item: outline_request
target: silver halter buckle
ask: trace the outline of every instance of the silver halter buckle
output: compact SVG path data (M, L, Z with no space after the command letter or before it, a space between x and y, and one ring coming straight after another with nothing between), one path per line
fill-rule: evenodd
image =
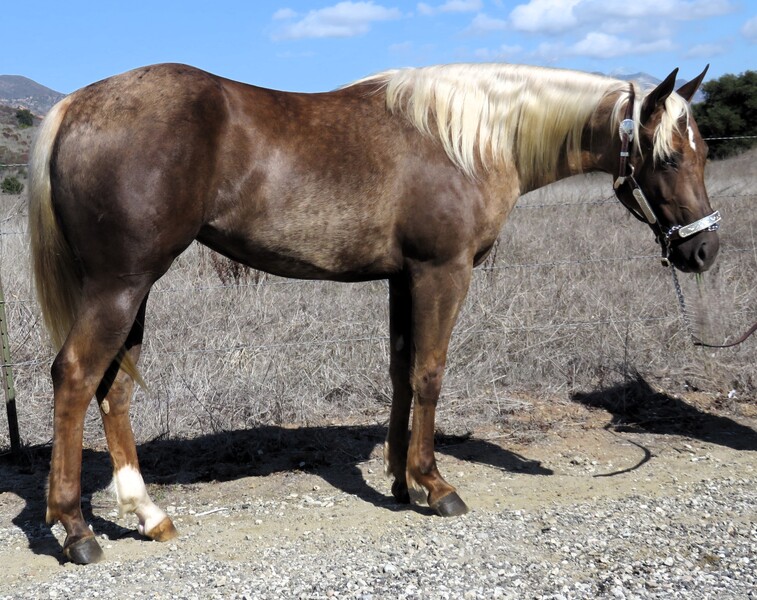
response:
M625 119L620 122L619 128L619 132L621 136L626 135L629 142L632 142L634 137L634 121L631 119Z

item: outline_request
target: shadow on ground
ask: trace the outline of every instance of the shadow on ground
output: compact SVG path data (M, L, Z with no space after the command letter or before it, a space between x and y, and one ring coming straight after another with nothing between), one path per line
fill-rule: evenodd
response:
M386 431L381 425L364 426L333 426L290 428L264 426L248 430L216 433L186 440L154 440L138 447L141 468L146 482L164 484L227 481L250 476L264 476L279 472L298 470L316 474L335 487L386 510L406 510L407 506L396 503L393 497L379 492L366 482L359 468L360 463L378 457L377 467L383 468L381 454ZM50 459L50 446L27 448L20 462L15 465L7 456L0 459L0 492L10 492L21 497L27 504L12 521L27 535L30 548L36 553L61 557L61 547L44 523L47 473ZM490 465L501 470L536 475L551 475L552 471L531 460L492 443L469 436L437 435L436 443L438 453L467 461ZM85 449L83 453L82 484L82 507L85 517L97 533L114 538L137 535L133 532L92 513L91 496L108 485L112 476L108 452ZM429 512L427 508L415 507L418 511Z
M607 388L586 393L575 393L572 397L573 402L589 407L602 409L612 414L612 420L608 426L618 432L629 432L680 435L738 450L757 451L757 431L730 418L708 413L684 401L653 389L643 377L637 373L624 382Z

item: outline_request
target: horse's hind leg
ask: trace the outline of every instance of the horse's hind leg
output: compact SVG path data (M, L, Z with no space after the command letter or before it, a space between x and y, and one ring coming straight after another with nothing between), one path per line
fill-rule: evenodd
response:
M64 543L64 554L74 562L82 564L97 562L103 558L103 554L84 518L81 509L81 465L84 417L88 406L109 367L126 341L149 285L125 287L120 280L103 285L95 286L85 284L79 310L73 327L55 359L51 370L54 390L54 433L48 495L47 523L61 522L68 534Z
M166 541L179 535L170 519L149 497L139 468L137 453L129 417L129 411L134 385L134 378L113 362L96 393L110 454L113 470L113 482L120 514L131 512L136 514L139 520L139 532L147 537L160 541ZM125 347L135 366L140 356L144 329L144 322L147 299L145 298L140 308L133 326L126 340Z

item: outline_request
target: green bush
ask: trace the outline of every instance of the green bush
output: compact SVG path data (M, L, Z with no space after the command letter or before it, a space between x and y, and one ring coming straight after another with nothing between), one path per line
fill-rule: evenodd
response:
M3 193L10 194L19 194L23 191L24 187L22 183L14 176L6 176L0 185L0 189Z
M32 113L27 109L19 109L16 113L16 117L21 127L32 127L34 124L34 117Z

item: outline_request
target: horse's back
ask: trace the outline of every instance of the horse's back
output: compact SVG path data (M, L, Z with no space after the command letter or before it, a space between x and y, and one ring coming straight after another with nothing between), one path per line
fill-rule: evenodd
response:
M274 91L231 81L185 65L165 64L142 68L98 82L75 93L60 130L51 172L57 212L70 240L88 270L148 269L160 275L194 238L216 250L253 267L286 276L351 280L385 277L401 269L405 256L437 260L456 255L475 242L470 240L478 216L471 213L476 203L459 202L461 197L478 193L476 184L466 179L445 155L440 145L430 141L402 118L387 112L383 95L370 83L321 94L303 94Z

